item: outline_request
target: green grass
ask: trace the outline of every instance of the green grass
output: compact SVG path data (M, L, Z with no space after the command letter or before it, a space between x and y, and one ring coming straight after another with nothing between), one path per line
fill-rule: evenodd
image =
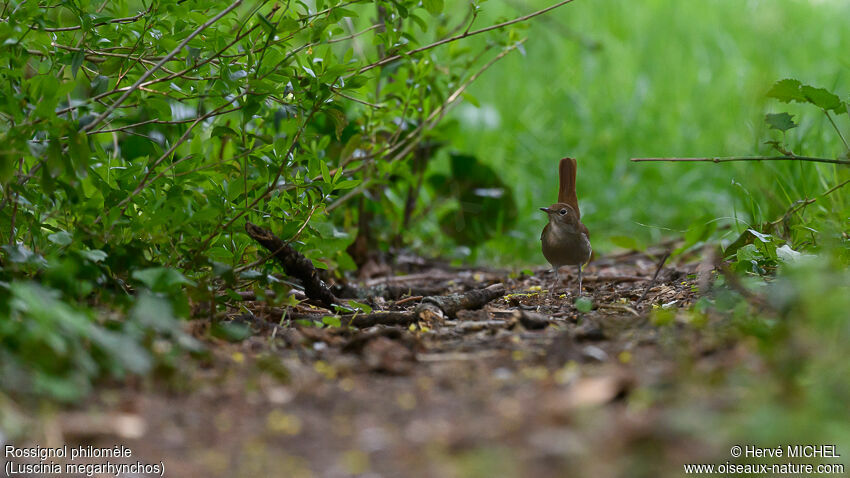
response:
M775 80L790 77L833 90L845 98L850 91L846 51L850 51L850 34L845 20L850 17L850 3L835 1L763 1L717 0L702 2L658 0L635 3L623 0L579 0L533 21L523 55L512 53L481 77L468 91L481 105L466 103L453 110L462 127L451 145L459 151L475 154L496 169L514 188L521 216L512 233L489 241L478 257L500 263L522 262L543 263L538 238L546 217L536 209L555 201L557 186L557 160L568 155L579 159L578 188L584 221L592 232L596 250L609 250L626 235L644 245L718 218L718 224L736 224L729 237L746 224L777 218L793 200L828 189L843 171L830 166L753 163L650 164L629 162L630 157L665 156L715 156L771 153L761 142L779 136L764 127L764 113L789 110L802 125L787 136L795 152L833 157L842 154L841 143L821 112L814 108L782 104L764 97ZM549 4L540 1L512 8L496 2L485 3L477 27ZM847 135L849 123L846 114L837 120Z

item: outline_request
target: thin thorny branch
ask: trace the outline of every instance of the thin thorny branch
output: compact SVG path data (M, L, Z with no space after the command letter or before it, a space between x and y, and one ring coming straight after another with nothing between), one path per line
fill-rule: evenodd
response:
M711 162L716 163L731 162L754 161L799 161L835 164L850 165L850 160L835 159L803 156L791 155L781 156L743 156L721 157L664 157L642 158L631 158L631 162Z

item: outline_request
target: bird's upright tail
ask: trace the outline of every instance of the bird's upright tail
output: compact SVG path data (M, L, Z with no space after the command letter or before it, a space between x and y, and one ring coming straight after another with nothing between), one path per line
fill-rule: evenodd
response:
M574 158L564 158L560 160L559 169L559 185L558 202L567 204L574 208L580 219L580 213L578 205L576 190L576 183L577 163Z

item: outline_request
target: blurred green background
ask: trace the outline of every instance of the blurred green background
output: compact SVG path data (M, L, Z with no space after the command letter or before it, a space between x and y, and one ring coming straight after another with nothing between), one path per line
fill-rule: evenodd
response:
M766 129L764 114L788 110L802 126L787 133L787 140L794 153L837 157L843 154L841 142L823 114L815 108L769 100L765 94L776 81L788 77L847 96L850 35L845 23L850 16L850 2L801 0L712 0L699 2L600 0L574 2L530 22L523 54L511 53L477 80L467 91L478 106L467 100L452 111L451 119L458 121L449 148L472 155L493 168L513 188L519 214L511 233L492 238L470 258L499 264L544 262L539 250L539 235L546 218L536 208L554 202L557 192L557 161L565 155L579 159L578 190L583 219L592 233L596 251L646 245L714 221L724 239L731 240L748 225L776 219L794 200L821 192L838 181L841 168L810 163L631 163L631 157L774 155L763 141L782 138L779 132ZM552 4L551 2L484 2L474 27L480 27ZM451 249L426 221L418 223L423 237L436 237L432 250L445 252ZM446 149L431 170L449 171L449 161ZM842 130L850 132L847 114L835 118ZM467 4L457 3L453 16L461 17ZM454 257L470 259L467 249L458 249ZM424 240L415 247L430 247Z

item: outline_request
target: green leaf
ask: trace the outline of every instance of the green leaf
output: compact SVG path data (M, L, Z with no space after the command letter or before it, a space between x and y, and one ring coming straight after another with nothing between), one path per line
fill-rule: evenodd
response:
M575 306L578 311L585 313L590 312L592 308L592 301L589 297L580 296L575 301Z
M336 109L331 108L325 111L330 117L335 127L335 134L337 139L341 139L342 132L348 123L345 113L341 111Z
M257 16L260 21L263 25L265 29L267 29L270 34L274 33L275 31L275 27L266 17L266 16L260 13L257 13Z
M72 174L77 173L80 175L84 175L89 163L89 156L90 152L88 138L85 133L77 132L69 132L68 137L68 155L64 158L71 161L70 166L66 166L67 173Z
M249 325L241 322L214 322L210 331L212 336L232 342L238 342L246 339L252 335L252 331Z
M161 332L169 332L177 326L172 306L166 299L148 292L143 292L130 312L129 317L145 327Z
M90 96L96 96L106 91L108 87L109 83L109 78L103 75L97 75L92 81L90 85L91 89Z
M669 325L673 324L676 316L675 310L669 309L657 308L653 309L650 315L650 321L653 326L660 327Z
M792 263L796 262L800 260L804 257L804 254L792 249L788 244L786 244L776 249L777 255L779 260L785 263Z
M199 58L201 49L188 46L186 47L187 53L185 62L186 66L190 66L194 64Z
M84 250L78 251L79 254L90 261L97 263L97 262L101 262L108 257L106 253L100 250L94 249L96 250Z
M769 234L764 234L754 230L755 229L748 229L747 231L749 232L763 243L768 243L772 242L772 236Z
M747 244L736 251L735 257L737 262L746 262L748 263L754 261L762 260L764 258L756 246L752 244Z
M462 97L477 108L480 108L481 105L479 101L475 97L468 93L464 92L463 91L462 96Z
M342 190L351 189L359 185L363 181L359 180L347 180L338 182L334 187L334 190Z
M92 327L89 332L90 337L95 344L110 354L112 360L116 362L121 367L118 372L128 371L135 374L143 374L149 371L152 363L150 354L136 342L132 338L132 336L97 327Z
M56 233L51 234L48 236L48 240L53 243L62 246L66 246L72 243L72 235L65 231L61 231Z
M235 137L240 137L240 134L236 131L228 126L224 125L216 125L213 129L211 133L211 137L228 137L226 136Z
M322 319L322 323L327 326L330 327L340 327L341 325L341 321L339 317L335 316L324 316Z
M766 114L765 119L770 128L784 132L797 127L798 126L793 120L793 116L788 113L784 112L783 113L773 114Z
M813 104L825 110L829 110L840 111L843 104L838 96L826 89L813 87L804 84L801 88L801 93L809 103Z
M35 264L43 267L47 267L47 261L40 255L33 252L23 245L21 244L11 245L5 244L7 245L0 246L0 248L6 252L6 257L9 261L14 263Z
M145 285L152 290L157 291L169 291L176 286L183 285L195 285L195 283L187 278L179 272L173 269L162 267L156 267L134 271L131 276Z
M396 7L399 14L402 18L407 18L407 17L409 13L406 7L405 7L399 2L394 2Z
M364 303L358 302L354 300L349 300L348 302L349 306L350 306L355 309L358 309L366 313L371 313L373 309L368 305Z
M72 77L76 80L77 73L85 58L85 53L82 51L77 51L72 54L71 59L71 65Z
M799 81L795 79L783 79L774 84L772 88L768 91L767 96L786 103L792 102L809 103L819 107L825 110L833 110L837 112L841 112L845 105L837 95L825 89L804 85Z
M783 102L788 103L792 101L801 102L807 101L800 91L801 83L795 79L784 79L775 83L772 88L768 91L767 96L771 97Z
M324 182L329 184L333 181L332 180L326 161L320 160L320 164L321 174Z
M444 7L444 0L423 0L423 5L426 10L433 15L437 15L437 14L441 13Z
M417 15L413 14L409 14L409 19L413 21L420 29L425 34L428 30L428 24L421 18Z

